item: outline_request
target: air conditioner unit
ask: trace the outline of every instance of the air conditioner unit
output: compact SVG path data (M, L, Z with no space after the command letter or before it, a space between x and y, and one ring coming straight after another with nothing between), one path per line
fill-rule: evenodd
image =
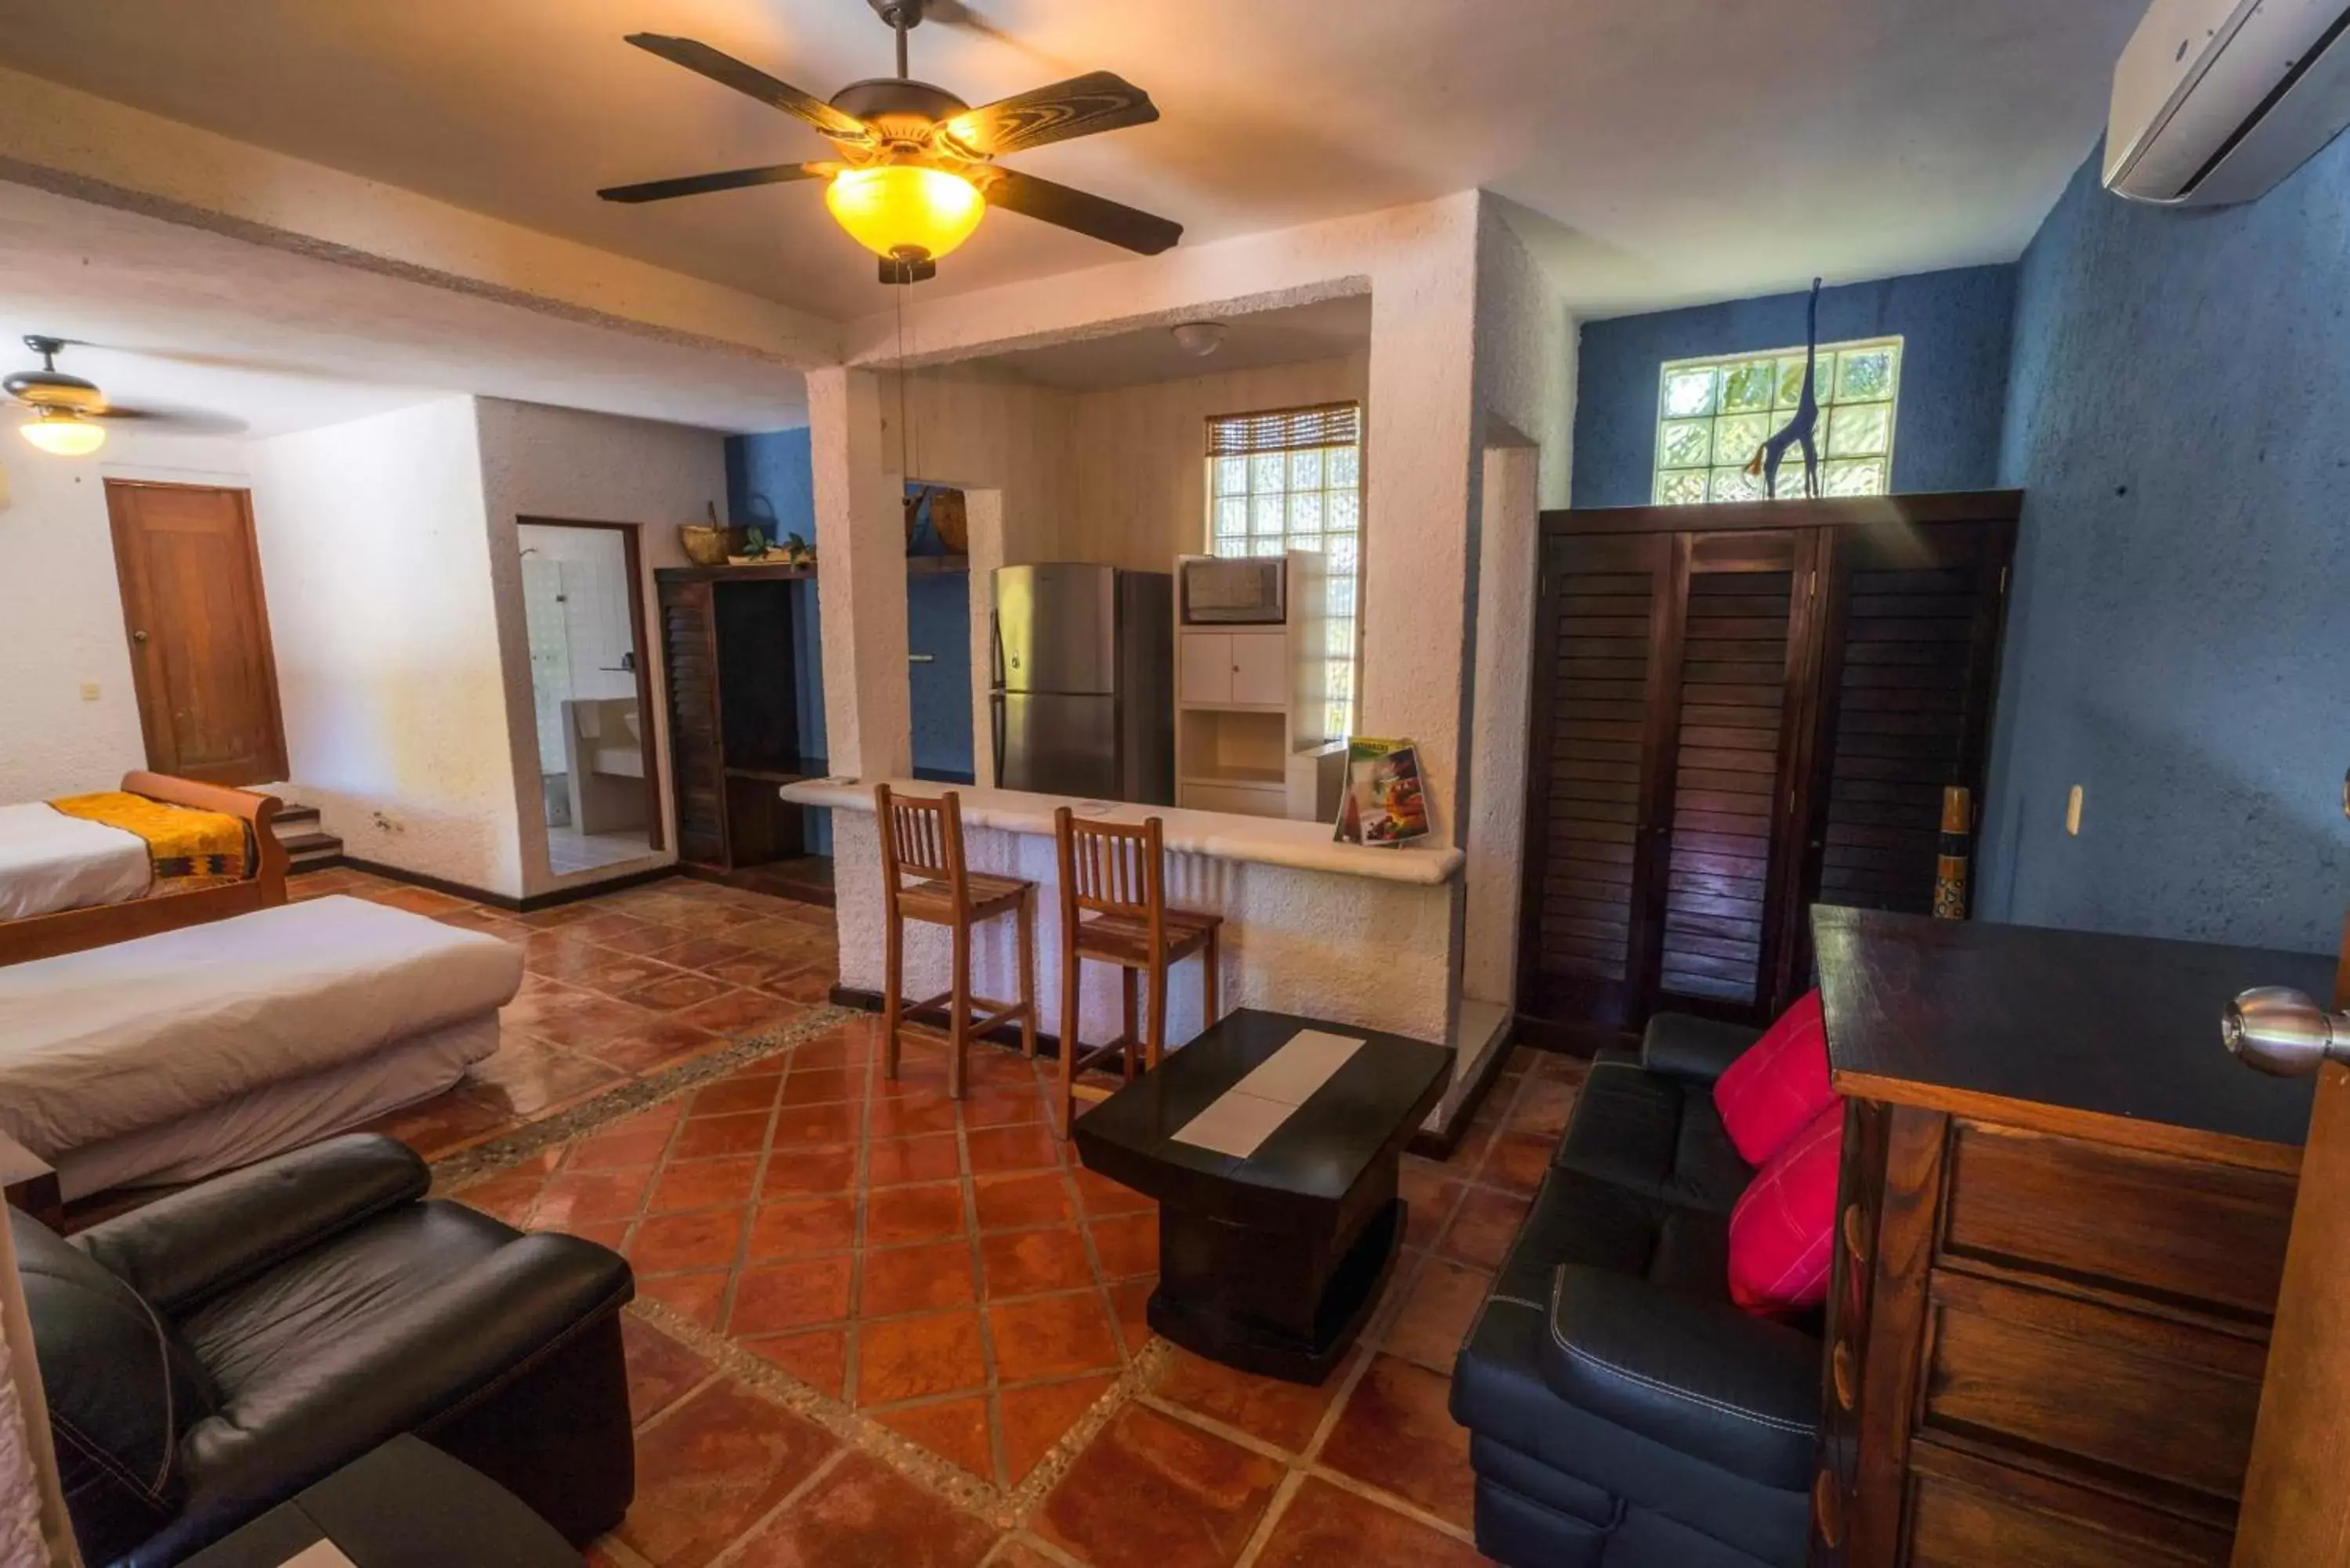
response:
M2103 174L2106 188L2129 200L2168 205L2214 205L2250 201L2269 190L2330 141L2350 120L2350 0L2155 0L2116 67Z

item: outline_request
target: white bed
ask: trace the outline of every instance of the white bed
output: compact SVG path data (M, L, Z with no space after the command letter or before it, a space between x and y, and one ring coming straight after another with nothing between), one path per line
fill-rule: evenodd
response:
M192 1179L310 1141L442 1091L497 1046L496 1012L520 988L521 951L500 940L350 898L329 897L0 970L0 1128L56 1166L67 1198L119 1185Z
M0 805L0 921L134 900L145 897L151 880L151 861L146 842L124 829L66 815L43 802Z

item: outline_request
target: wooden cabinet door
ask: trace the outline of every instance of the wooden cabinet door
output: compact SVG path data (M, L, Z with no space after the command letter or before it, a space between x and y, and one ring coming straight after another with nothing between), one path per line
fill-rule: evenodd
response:
M1604 1034L1637 1025L1642 1006L1655 843L1654 808L1675 606L1675 539L1668 534L1545 536L1535 628L1521 967L1522 1010L1532 1016Z
M1290 636L1276 631L1232 636L1231 699L1235 705L1286 708L1291 694L1292 674L1288 654Z
M1674 635L1667 653L1657 801L1651 812L1660 840L1653 896L1644 901L1650 924L1647 988L1648 1005L1747 1020L1768 1009L1789 916L1781 890L1794 821L1791 812L1809 712L1817 529L1687 534L1678 536Z
M683 862L721 868L730 867L726 783L723 754L712 586L705 582L663 582L660 588L660 621L669 706L679 855Z
M1181 700L1188 704L1224 705L1233 701L1232 635L1222 633L1186 632L1180 637L1179 681Z
M242 785L286 780L287 768L276 678L247 491L109 479L105 488L149 768L217 784Z
M1982 803L2012 524L1990 521L1922 525L1897 524L1824 530L1817 732L1803 806L1806 825L1799 881L1806 910L1787 950L1779 989L1789 1000L1809 984L1809 902L1932 913L1944 787L1960 784Z

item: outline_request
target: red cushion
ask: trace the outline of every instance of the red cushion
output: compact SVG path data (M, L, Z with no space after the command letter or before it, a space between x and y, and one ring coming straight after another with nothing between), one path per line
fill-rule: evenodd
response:
M1733 1302L1757 1314L1777 1314L1817 1304L1825 1299L1829 1280L1844 1116L1840 1106L1821 1114L1759 1172L1731 1211L1729 1234L1729 1289Z
M1714 1104L1725 1128L1746 1165L1761 1168L1838 1098L1831 1085L1821 995L1815 988L1793 1005L1720 1076L1713 1090Z

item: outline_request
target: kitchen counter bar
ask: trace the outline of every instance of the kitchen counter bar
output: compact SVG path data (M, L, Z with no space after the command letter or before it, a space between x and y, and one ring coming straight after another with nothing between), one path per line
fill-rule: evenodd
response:
M1457 877L1465 858L1458 848L1379 848L1334 842L1330 824L1107 802L1041 794L903 779L888 780L893 793L931 799L951 788L958 794L964 826L1051 837L1055 808L1068 805L1082 819L1135 825L1152 815L1159 817L1168 853L1424 886L1439 885ZM872 813L874 804L871 783L827 778L785 785L783 797L798 805Z
M1376 848L1333 843L1327 825L894 779L892 791L931 799L951 787L959 796L970 868L1037 882L1043 890L1036 959L1042 1030L1062 1034L1055 809L1066 804L1092 819L1133 824L1155 814L1163 823L1169 907L1222 916L1222 992L1227 1008L1253 1006L1445 1044L1450 1036L1448 936L1460 897L1463 857L1454 849ZM878 829L870 783L831 778L783 785L785 799L833 811L840 985L847 992L879 994L885 945ZM1018 981L1011 922L993 921L974 936L973 984L977 994L1014 996ZM906 934L907 993L920 996L944 991L951 974L945 929L915 922ZM1104 964L1087 964L1080 992L1087 1041L1107 1040L1117 1033L1121 1012L1117 976ZM1170 992L1170 1040L1186 1042L1203 1027L1196 960L1177 965Z

